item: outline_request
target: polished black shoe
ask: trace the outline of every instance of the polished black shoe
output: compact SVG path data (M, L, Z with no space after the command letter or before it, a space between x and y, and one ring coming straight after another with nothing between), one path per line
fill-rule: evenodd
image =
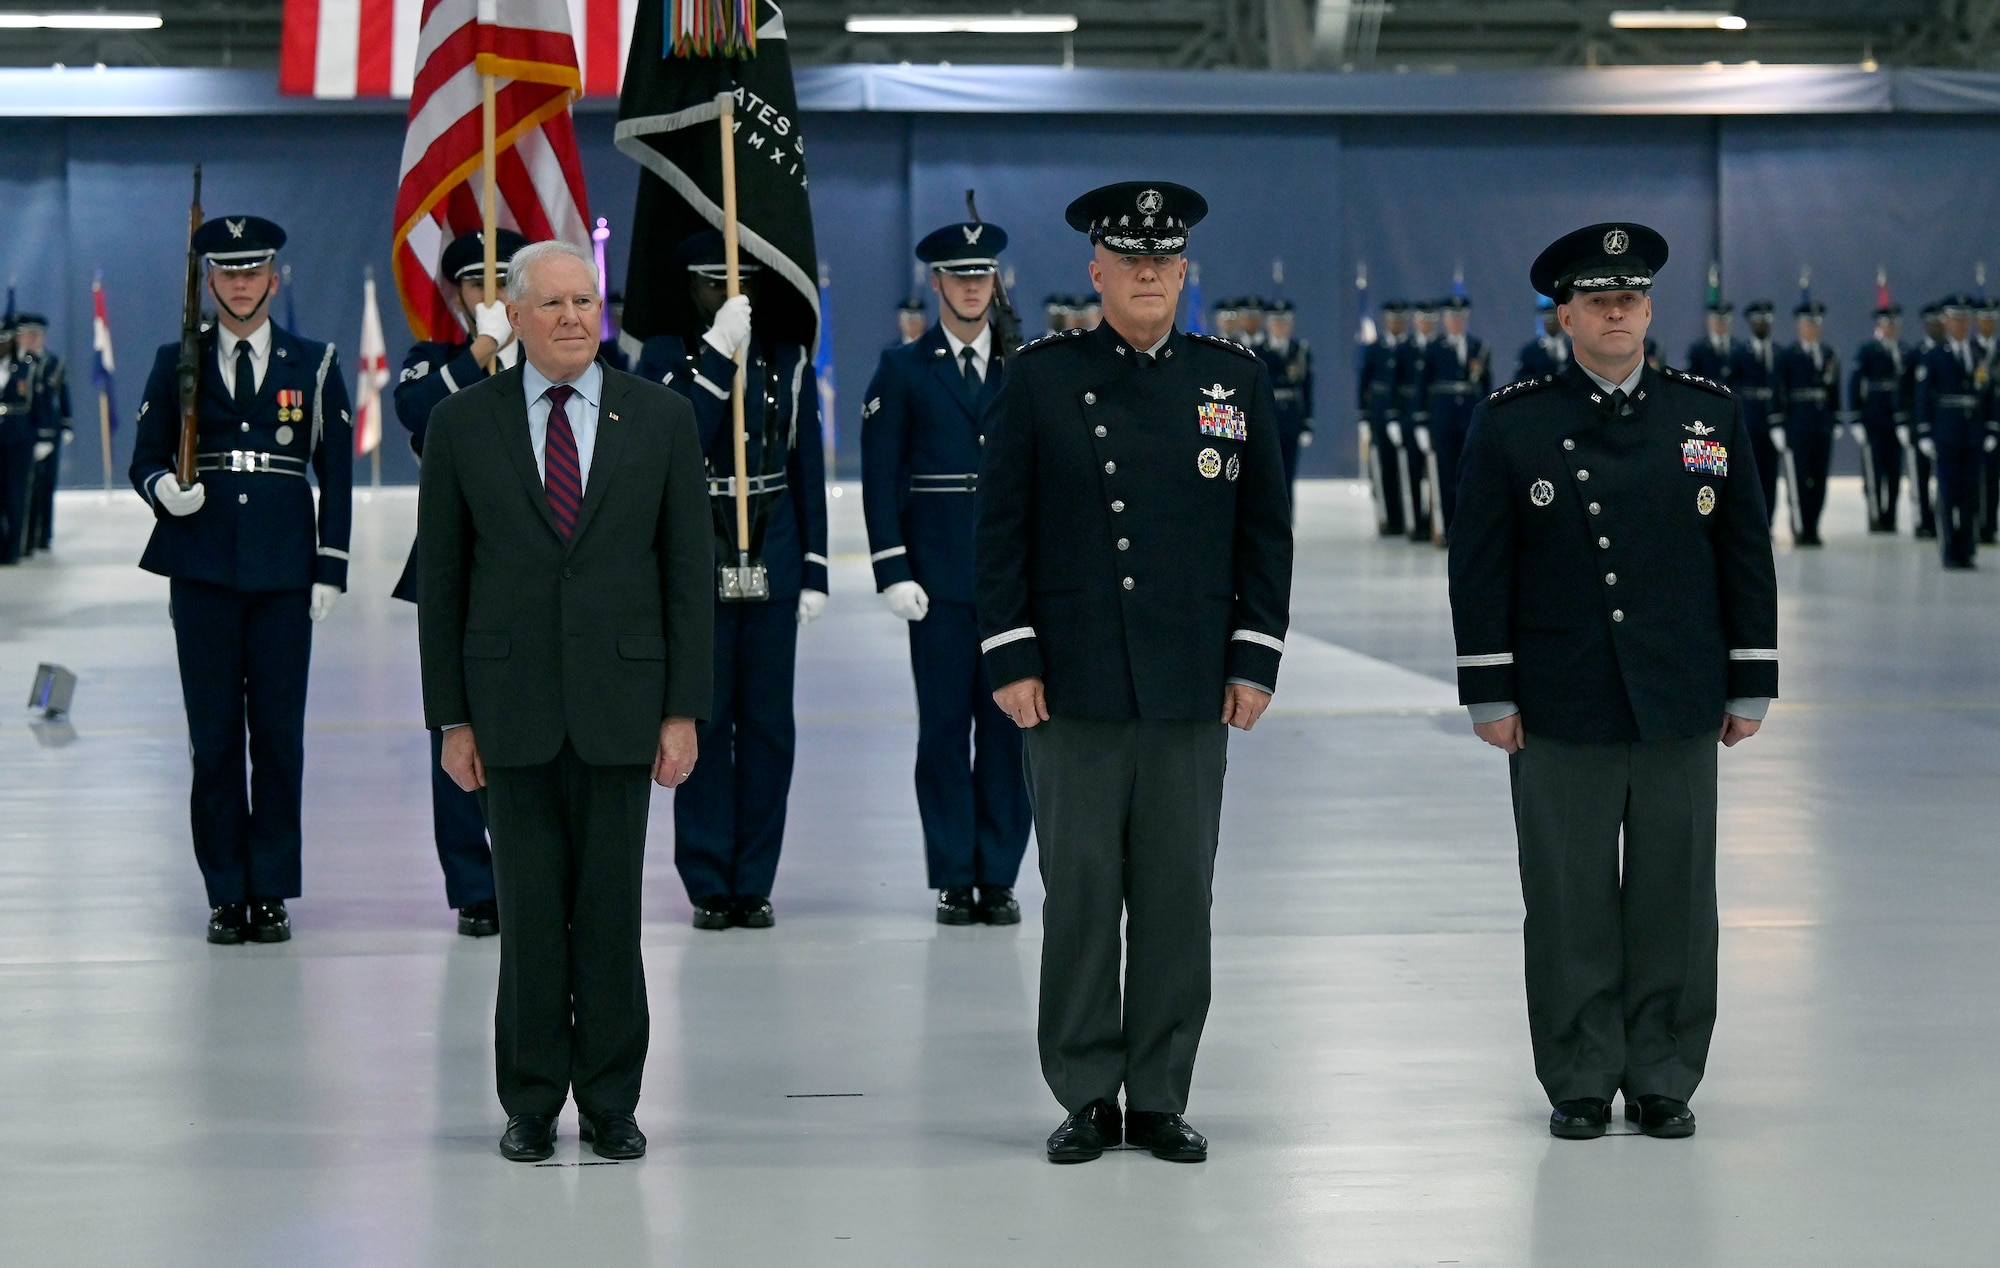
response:
M1625 1103L1625 1117L1638 1125L1647 1136L1664 1139L1676 1139L1690 1137L1696 1133L1696 1121L1693 1112L1685 1102L1658 1095L1642 1095L1636 1103L1628 1097Z
M729 898L716 896L694 900L692 925L695 929L712 931L728 929L732 923L732 908Z
M1823 547L1823 542L1817 534L1800 535L1795 540L1795 546L1808 547Z
M207 941L212 944L223 945L236 945L244 941L247 930L247 903L228 903L213 908L207 930Z
M999 926L1020 924L1022 912L1010 886L980 887L976 912L980 923Z
M610 1113L595 1115L579 1110L580 1140L591 1144L594 1152L600 1157L613 1160L629 1160L644 1157L648 1141L636 1124L634 1115L627 1113Z
M556 1133L556 1118L552 1115L517 1114L511 1116L500 1142L500 1151L507 1160L519 1162L541 1162L553 1156Z
M1121 1139L1122 1121L1117 1105L1100 1099L1069 1115L1047 1140L1047 1157L1052 1163L1065 1164L1086 1162L1099 1158L1107 1148L1115 1147Z
M976 908L974 890L970 887L954 887L939 890L936 909L936 923L949 926L968 926L976 921Z
M1609 1124L1610 1108L1607 1101L1594 1097L1561 1101L1555 1106L1549 1121L1549 1131L1552 1136L1563 1139L1581 1140L1596 1139L1604 1135Z
M458 911L458 933L463 936L477 938L492 936L499 933L499 920L496 901L488 901L470 904Z
M1158 1159L1176 1162L1203 1162L1207 1157L1208 1142L1177 1113L1128 1110L1125 1121L1124 1138L1127 1145L1148 1150Z
M1936 540L1938 536L1937 530L1933 527L1926 527L1915 528L1913 535L1913 540Z
M289 940L292 935L290 919L282 900L252 900L248 905L246 939L260 943L277 943Z
M739 927L753 929L769 929L775 925L775 912L768 898L763 896L740 896L735 899L732 917L734 924Z

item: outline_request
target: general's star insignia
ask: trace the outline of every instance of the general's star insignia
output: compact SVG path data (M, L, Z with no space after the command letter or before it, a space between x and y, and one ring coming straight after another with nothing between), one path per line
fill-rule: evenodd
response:
M225 226L232 239L242 239L247 222L243 220L225 220Z
M1213 400L1219 401L1224 400L1235 394L1236 389L1224 389L1220 383L1216 383L1212 387L1199 389L1201 393Z
M1686 430L1697 436L1706 436L1715 434L1716 429L1704 425L1699 419L1690 424L1684 426Z

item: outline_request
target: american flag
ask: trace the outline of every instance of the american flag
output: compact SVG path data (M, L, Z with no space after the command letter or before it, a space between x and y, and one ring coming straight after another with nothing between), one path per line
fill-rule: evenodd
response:
M424 7L422 0L285 0L282 38L280 92L334 99L413 96ZM620 92L638 0L562 0L569 15L568 30L574 34L575 59L585 96L616 97Z

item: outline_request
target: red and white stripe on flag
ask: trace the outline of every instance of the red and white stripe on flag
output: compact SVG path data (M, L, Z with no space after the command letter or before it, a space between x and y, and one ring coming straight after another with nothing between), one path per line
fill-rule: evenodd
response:
M382 390L389 382L386 345L380 316L373 270L364 279L364 308L357 363L354 428L355 455L365 456L378 448L382 436Z
M415 81L424 9L422 0L285 0L279 89L285 94L343 99L359 97L411 97ZM620 92L638 0L562 0L569 16L567 31L573 33L574 62L580 73L583 96L616 97Z
M455 285L437 275L441 254L452 238L482 226L482 74L496 79L496 202L498 221L532 241L560 239L590 250L587 198L569 105L580 81L564 0L425 0L394 218L393 268L410 329L420 339L458 340L462 330L454 303Z

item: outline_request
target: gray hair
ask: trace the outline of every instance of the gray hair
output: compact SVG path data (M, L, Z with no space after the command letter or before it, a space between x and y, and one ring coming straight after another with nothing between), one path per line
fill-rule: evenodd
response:
M532 243L517 250L507 265L506 300L517 304L525 301L528 295L528 274L536 264L556 256L568 256L581 262L590 270L593 291L599 288L599 281L593 253L565 241L550 240Z

